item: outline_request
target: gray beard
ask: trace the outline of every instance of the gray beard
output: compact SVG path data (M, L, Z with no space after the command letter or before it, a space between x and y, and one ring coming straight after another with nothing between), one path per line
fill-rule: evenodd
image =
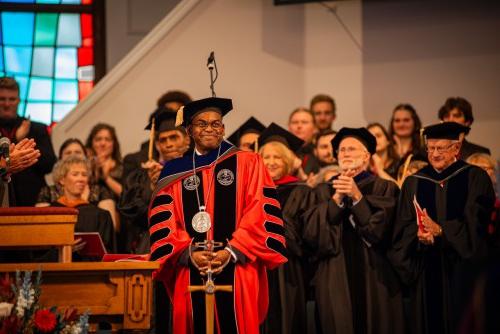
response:
M350 170L355 170L360 168L361 166L362 168L363 163L362 159L354 159L353 162L349 163L344 163L343 161L339 161L339 165L340 169L344 172Z

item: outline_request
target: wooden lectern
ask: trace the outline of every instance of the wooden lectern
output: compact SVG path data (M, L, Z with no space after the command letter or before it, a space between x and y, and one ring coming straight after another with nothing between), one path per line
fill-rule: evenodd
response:
M91 332L95 331L97 324L103 321L111 324L114 332L121 330L149 333L152 310L152 272L159 268L159 263L144 261L120 262L71 262L72 252L71 246L74 241L74 227L77 220L78 210L69 208L52 208L0 208L0 248L13 249L21 249L57 247L59 251L59 263L24 263L0 264L0 273L29 270L33 271L42 270L42 281L40 301L46 307L56 306L62 309L72 306L76 307L80 313L90 311Z
M0 247L14 249L47 248L54 247L58 248L59 254L59 262L67 263L71 262L72 256L71 246L74 241L74 226L77 221L78 210L73 208L46 207L42 208L30 207L15 207L13 208L0 208Z

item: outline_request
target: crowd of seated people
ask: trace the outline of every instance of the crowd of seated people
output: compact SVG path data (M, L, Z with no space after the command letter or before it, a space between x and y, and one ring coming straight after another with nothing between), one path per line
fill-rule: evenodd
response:
M497 189L498 166L487 148L471 143L465 139L473 122L472 106L464 97L448 98L439 110L434 123L448 122L461 125L459 129L450 127L444 135L431 127L423 127L416 110L411 104L402 103L395 106L387 124L371 123L364 128L342 128L336 124L337 106L333 97L320 93L311 99L308 107L298 107L289 114L287 130L274 123L266 126L253 117L226 139L239 148L259 154L277 188L277 198L281 205L289 262L268 273L270 295L269 316L262 326L262 333L282 333L285 327L299 333L307 332L309 315L308 302L315 301L317 308L312 317L315 329L320 333L334 327L336 332L383 332L394 333L411 330L412 316L416 314L430 320L410 307L414 291L428 293L420 279L404 270L417 270L392 248L395 243L406 249L418 245L418 261L431 261L425 253L444 234L450 236L441 245L439 256L469 259L469 255L458 247L448 255L446 242L460 244L464 240L451 239L463 231L452 231L437 223L442 197L436 198L436 207L422 211L425 228L398 225L398 219L407 217L400 201L422 182L443 175L443 183L453 178L463 167L448 175L437 167L441 162L439 155L451 154L448 165L461 164L479 166L471 174L486 172L488 184L481 191L490 194L490 189ZM138 143L139 151L121 157L119 138L112 124L99 123L93 127L84 144L79 139L69 138L61 145L57 161L46 126L17 115L20 88L12 78L0 78L0 131L11 141L10 162L0 159L2 182L1 194L3 206L62 206L79 209L76 231L98 232L110 252L149 254L148 206L164 165L193 149L188 131L175 123L178 109L192 100L182 91L169 91L158 100L156 109L144 123L148 131L154 119L155 129L153 151L149 152L148 143ZM469 214L483 214L489 254L498 254L500 247L500 201L496 193L491 204L481 196L482 206ZM474 191L472 183L462 204L464 210ZM375 314L381 305L386 309L378 315L380 322L374 326ZM415 235L412 246L406 243L406 232ZM376 294L367 290L366 285L378 290ZM331 289L337 289L338 294L330 296ZM415 332L427 332L419 327ZM459 321L446 319L456 325ZM440 140L450 141L443 146Z

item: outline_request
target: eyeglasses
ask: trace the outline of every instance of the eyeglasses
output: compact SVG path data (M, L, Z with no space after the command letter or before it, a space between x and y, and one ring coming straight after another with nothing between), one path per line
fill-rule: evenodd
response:
M451 144L444 146L440 147L438 146L432 147L434 146L428 146L426 147L426 151L429 153L431 153L435 151L437 151L438 154L441 154L449 150L455 143L451 143Z
M359 148L353 147L344 147L342 148L337 150L337 154L343 153L341 154L349 153L353 153L357 151L362 151L366 152L366 150L363 150Z
M220 129L223 127L223 123L220 121L207 122L203 121L200 121L196 123L191 124L194 126L202 129L206 129L209 125L212 129Z

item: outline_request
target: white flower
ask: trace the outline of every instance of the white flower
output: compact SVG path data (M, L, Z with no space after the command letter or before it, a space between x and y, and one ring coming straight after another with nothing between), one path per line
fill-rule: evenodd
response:
M0 319L8 316L11 314L14 304L6 303L7 302L4 302L0 303Z

